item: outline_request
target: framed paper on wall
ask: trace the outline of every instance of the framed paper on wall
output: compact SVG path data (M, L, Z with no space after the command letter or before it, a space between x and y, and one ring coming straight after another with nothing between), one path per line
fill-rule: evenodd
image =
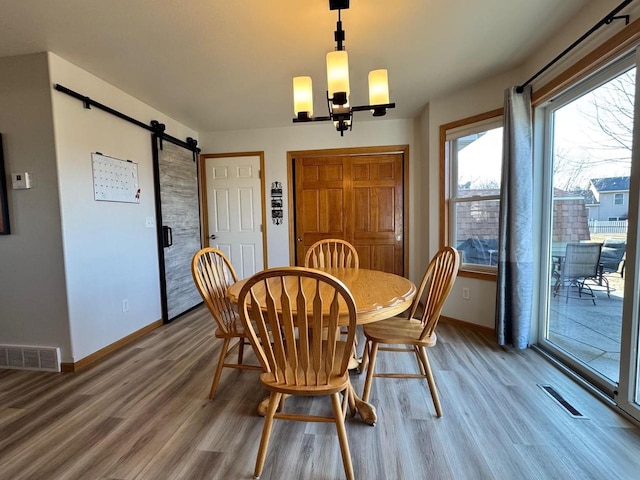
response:
M9 223L8 212L7 189L4 162L2 139L2 135L0 133L0 235L6 235L10 233L10 228Z

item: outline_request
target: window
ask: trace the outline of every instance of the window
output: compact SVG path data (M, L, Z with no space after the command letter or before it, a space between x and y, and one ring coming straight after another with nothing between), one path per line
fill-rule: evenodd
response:
M624 194L622 193L618 193L614 194L614 204L617 205L623 205L624 199Z
M444 208L443 243L455 247L461 254L463 276L465 271L470 272L495 274L498 258L498 228L499 216L503 134L501 109L481 116L447 125L441 127L443 171L446 184L444 190L443 204Z

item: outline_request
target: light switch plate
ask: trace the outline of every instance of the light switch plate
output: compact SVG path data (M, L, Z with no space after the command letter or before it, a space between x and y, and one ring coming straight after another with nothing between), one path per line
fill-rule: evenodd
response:
M31 178L29 172L21 172L17 173L11 173L12 185L13 190L21 189L27 189L31 188Z

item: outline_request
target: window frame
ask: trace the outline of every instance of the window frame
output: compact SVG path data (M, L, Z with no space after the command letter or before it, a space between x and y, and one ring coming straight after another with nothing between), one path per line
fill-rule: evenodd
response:
M446 124L441 125L439 138L440 150L440 247L450 245L453 214L455 213L455 205L462 203L451 198L454 191L453 181L457 178L456 165L452 165L452 159L449 150L449 144L447 137L453 132L470 130L475 126L485 126L493 128L503 119L503 109L501 108ZM497 267L468 264L460 264L459 276L491 280L495 280L497 276ZM500 194L488 196L470 197L465 198L466 202L481 200L500 200Z
M624 193L614 193L614 205L624 205ZM618 199L620 199L619 203L618 200Z

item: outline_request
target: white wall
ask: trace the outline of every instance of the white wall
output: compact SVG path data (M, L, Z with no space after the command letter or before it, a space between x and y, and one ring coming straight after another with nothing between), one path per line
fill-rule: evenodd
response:
M439 248L440 191L439 138L439 130L441 125L503 107L504 90L509 86L518 84L522 78L518 70L513 71L488 79L460 92L432 100L429 105L428 134L430 139L429 150L428 216L429 232L429 251L432 256ZM491 328L494 327L496 288L496 282L465 277L458 277L443 311L444 315L459 320ZM470 296L469 300L462 300L462 288L469 288Z
M409 189L410 200L409 241L410 277L415 280L425 266L419 264L419 250L424 243L420 237L419 218L421 208L417 201L424 184L419 181L420 171L420 158L419 146L415 141L415 122L411 120L383 120L359 121L356 116L352 132L346 132L342 138L330 123L300 124L282 128L199 133L203 153L226 153L250 151L265 151L265 180L268 191L272 182L277 181L282 182L284 191L285 221L276 227L267 217L268 267L289 265L289 219L291 214L287 210L288 200L287 167L286 163L288 151L388 145L409 145L409 168L410 172Z
M161 308L156 230L145 226L147 216L155 219L151 136L150 132L95 108L85 109L80 101L57 91L52 91L55 142L60 190L63 243L71 335L71 353L64 360L75 362L160 319ZM109 84L55 55L49 53L51 85L58 83L145 123L156 120L166 124L166 132L178 138L197 137L197 133ZM140 204L94 201L93 192L91 153L96 151L118 158L137 162L141 193ZM123 299L128 299L129 311L122 312Z
M62 351L69 352L70 346L60 218L51 103L46 53L23 56L0 58L0 132L3 138L6 172L30 172L33 186L30 190L11 190L9 177L7 181L11 234L0 236L0 344L47 346L61 347Z

